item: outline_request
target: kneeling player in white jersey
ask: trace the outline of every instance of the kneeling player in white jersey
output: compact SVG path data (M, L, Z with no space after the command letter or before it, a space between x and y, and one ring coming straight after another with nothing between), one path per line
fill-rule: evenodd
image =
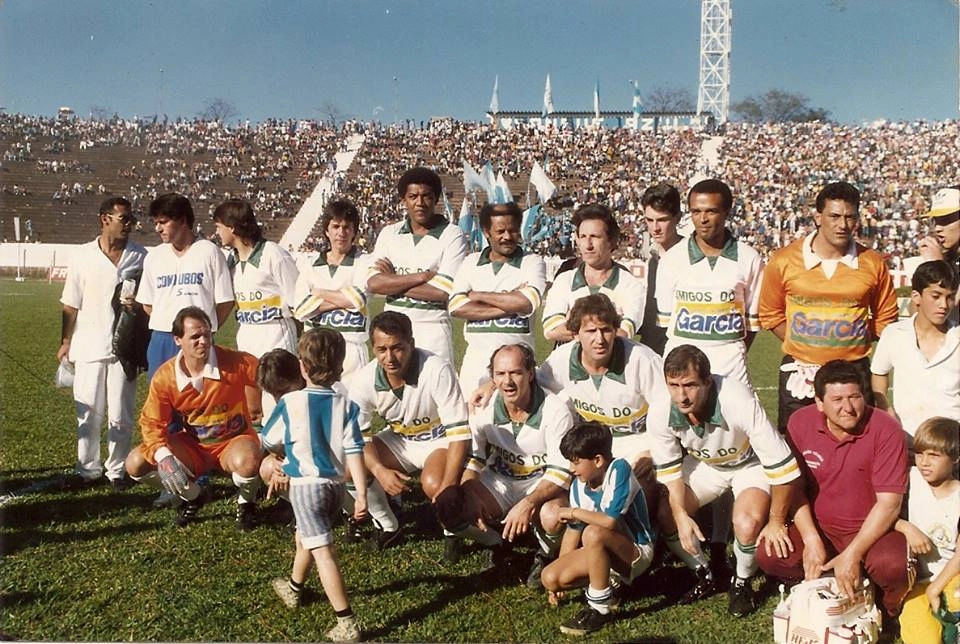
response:
M258 222L249 202L238 199L228 199L215 208L213 219L222 244L232 249L227 261L231 273L237 306L236 315L238 326L236 341L238 348L259 358L272 349L282 348L294 354L297 350L297 329L293 319L294 289L298 273L295 262L289 253L274 242L264 239ZM269 416L275 404L273 397L266 393L263 398L263 417Z
M613 434L613 455L629 461L641 480L648 479L652 471L647 434L648 419L666 417L647 413L652 405L666 405L667 393L663 378L661 358L650 348L617 335L621 318L610 299L601 292L580 298L573 305L565 324L575 340L555 349L539 368L538 380L543 387L566 398L577 415L585 421L596 421L609 428Z
M573 417L564 401L541 388L536 382L536 365L533 350L525 344L512 344L498 348L490 358L489 373L496 388L491 403L471 419L474 448L462 485L466 501L461 522L465 527L455 532L489 546L498 546L503 539L509 542L527 532L531 523L541 546L527 584L539 588L542 568L554 555L563 530L557 514L564 501L570 478L560 448L560 440L573 424ZM499 534L489 528L494 522L502 522L503 528Z
M410 320L400 312L384 311L371 321L371 335L375 360L344 381L351 399L358 404L360 429L366 434L370 430L372 413L377 412L386 422L386 426L368 442L364 452L366 467L376 480L368 488L369 513L381 532L376 539L381 549L395 545L402 539L399 523L387 502L384 492L392 496L404 492L411 474L419 472L424 494L435 504L442 524L447 510L463 501L459 485L470 449L471 434L467 419L467 410L452 365L435 355L415 347ZM440 498L451 486L454 497L449 493Z
M612 612L620 606L610 577L616 577L627 585L648 569L653 557L653 542L655 535L645 495L628 462L611 454L612 437L608 429L599 423L588 422L576 425L563 437L560 448L564 456L569 459L571 472L576 477L570 488L569 507L560 508L560 520L567 525L558 558L543 570L542 579L552 603L556 604L567 589L588 586L585 595L587 605L576 616L562 623L560 631L572 635L582 635L597 630L613 618Z
M756 549L761 540L769 541L780 553L792 548L787 537L787 518L790 500L790 483L800 478L800 470L790 448L770 422L752 390L736 379L712 375L709 360L701 350L691 345L679 345L668 354L664 363L664 371L671 401L667 426L657 423L651 426L650 439L658 480L666 486L677 533L665 535L669 544L678 540L686 553L697 558L698 583L680 601L685 604L714 592L714 583L699 547L704 537L691 515L700 507L711 502L731 488L735 498L733 510L736 570L729 592L729 612L738 618L755 610L755 602L750 580L757 570Z
M463 391L471 391L485 379L492 352L502 345L520 343L534 349L532 315L539 306L545 287L545 262L539 255L525 253L519 245L521 224L523 213L517 204L510 202L505 204L486 204L481 210L479 217L481 229L490 245L482 251L467 256L456 275L449 307L451 315L466 320L463 330L467 346L460 372L460 385Z
M329 243L329 250L321 252L311 266L302 268L295 289L296 307L293 314L308 328L326 328L339 331L347 343L347 353L343 368L344 377L369 363L367 295L365 255L354 245L361 220L358 210L351 201L338 199L328 203L321 218L321 228Z

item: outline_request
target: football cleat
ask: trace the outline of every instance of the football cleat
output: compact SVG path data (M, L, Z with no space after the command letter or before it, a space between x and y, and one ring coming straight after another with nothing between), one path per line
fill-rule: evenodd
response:
M600 629L612 619L612 614L605 615L588 606L580 610L574 617L563 622L560 627L561 632L569 635L582 636Z
M697 578L697 583L678 600L679 604L683 605L692 603L708 597L716 593L716 587L712 575L708 567L702 566L696 570Z
M744 579L734 576L732 580L728 593L728 611L732 616L739 617L743 617L754 611L756 607L754 592L749 579Z

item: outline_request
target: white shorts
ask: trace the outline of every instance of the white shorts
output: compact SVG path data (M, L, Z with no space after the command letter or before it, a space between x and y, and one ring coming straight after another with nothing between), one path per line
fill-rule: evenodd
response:
M632 464L636 461L639 453L644 452L649 452L650 448L648 434L646 432L629 434L613 433L612 454L614 458L624 458Z
M265 353L277 348L285 349L294 355L298 354L296 328L292 319L284 318L284 319L262 324L239 324L236 335L237 348L253 355L258 358L262 357Z
M769 495L770 484L761 464L754 460L740 467L732 469L722 469L711 466L690 456L685 456L682 468L682 475L685 482L695 495L701 507L713 501L727 490L732 489L735 499L744 490L751 487L759 488Z
M374 435L388 448L398 461L405 473L410 474L422 470L429 455L437 449L445 449L450 441L447 437L421 441L405 438L390 429L385 429Z
M464 354L463 360L459 374L459 379L461 390L465 396L469 395L482 383L490 380L489 373L489 363L492 351L488 353L484 350L479 349L473 349L469 345Z
M532 476L526 479L516 479L499 474L487 466L479 473L479 481L495 499L504 515L520 501L532 492L542 480L542 475Z
M358 370L370 362L368 346L366 342L355 342L347 340L346 345L346 354L343 366L343 377Z
M654 554L654 548L652 544L635 544L637 551L636 558L631 562L631 566L627 577L621 574L615 570L611 569L611 576L619 580L623 583L627 585L631 584L634 580L645 572L650 566L652 562Z
M449 320L441 320L434 322L420 322L411 320L413 333L416 347L432 352L450 363L454 365L454 353L452 337L452 328Z

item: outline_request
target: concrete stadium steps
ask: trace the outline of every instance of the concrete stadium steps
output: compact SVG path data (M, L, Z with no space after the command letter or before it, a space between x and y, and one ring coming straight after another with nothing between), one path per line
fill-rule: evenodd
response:
M35 234L43 242L68 243L92 239L98 232L96 213L101 200L112 195L130 197L132 185L145 186L151 172L147 167L150 162L164 157L147 153L146 147L122 146L79 148L79 140L67 140L67 151L60 153L43 152L43 147L52 143L52 136L31 138L32 158L24 161L5 161L0 176L0 185L11 192L14 185L25 187L31 194L27 196L15 196L5 191L0 194L0 239L14 240L13 216L19 215L21 219L21 235L25 234L24 222L31 219ZM246 189L234 176L252 167L249 155L242 155L240 165L209 185L219 193L243 194ZM93 173L64 172L44 174L37 170L37 160L50 161L77 161L92 167ZM298 207L291 208L288 217L265 218L267 238L278 240L286 229ZM70 196L73 204L54 200L53 195L63 182L71 186L78 181L85 186L92 186L93 192ZM209 220L209 205L194 199L193 203L197 221L207 235L213 232ZM157 238L149 221L141 218L142 232L133 232L132 239L148 245L157 244ZM187 163L187 173L191 164L201 162L214 166L215 153L206 153L178 155L177 161ZM294 189L301 169L297 167L285 173L281 182L268 184L269 189ZM119 170L140 167L142 177L118 177ZM0 154L19 141L6 135L0 139ZM267 153L255 145L250 151L260 159ZM134 209L145 213L148 201L134 205ZM96 194L97 185L103 183L107 194ZM299 199L307 198L305 193Z

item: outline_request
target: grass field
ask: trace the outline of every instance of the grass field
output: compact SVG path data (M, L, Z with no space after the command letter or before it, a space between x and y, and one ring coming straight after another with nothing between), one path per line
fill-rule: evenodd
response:
M315 576L309 579L305 604L296 614L287 610L269 589L270 578L289 574L294 544L279 507L270 502L262 506L260 527L245 534L234 529L232 487L226 479L214 479L214 501L202 509L200 521L181 530L171 526L172 510L151 510L152 492L140 486L116 495L106 486L73 492L52 483L73 467L76 451L74 411L70 392L53 388L60 320L58 299L62 284L3 280L0 285L0 492L4 495L0 510L0 631L7 636L26 640L317 641L335 621ZM402 517L408 537L403 547L376 554L368 544L342 545L339 552L353 607L369 640L432 642L459 641L560 641L559 622L579 610L579 592L557 609L548 608L545 598L520 584L533 554L530 546L515 550L516 570L480 571L480 554L475 552L454 566L444 563L439 533L421 495L409 494ZM692 582L692 575L679 567L663 566L637 581L618 621L600 631L593 641L767 642L772 640L771 614L776 600L768 594L756 613L740 621L727 616L725 594L687 607L672 603ZM771 335L763 333L751 352L751 375L769 412L774 408L778 347ZM228 326L217 339L232 347L233 328ZM140 397L146 392L141 376Z

